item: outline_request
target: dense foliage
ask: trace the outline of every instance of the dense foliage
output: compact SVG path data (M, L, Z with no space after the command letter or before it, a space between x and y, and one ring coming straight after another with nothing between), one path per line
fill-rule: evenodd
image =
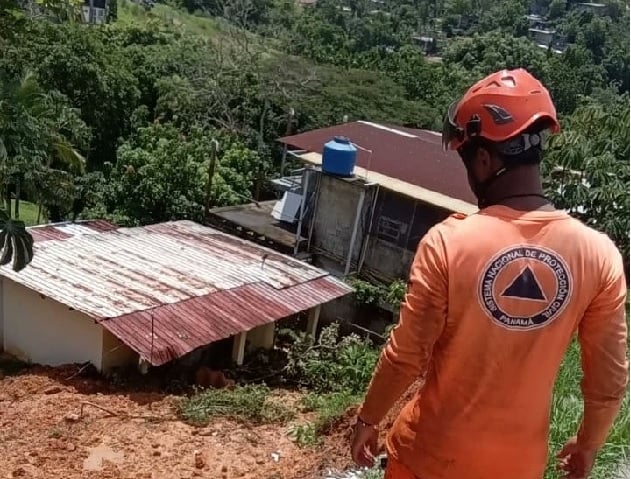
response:
M485 74L504 67L526 67L550 88L562 119L564 134L552 141L546 162L548 189L557 204L611 235L628 257L628 166L629 9L619 0L608 0L599 11L582 10L576 2L511 0L500 2L461 0L322 0L304 8L292 0L182 0L150 8L120 0L108 25L87 27L71 20L76 3L43 2L39 8L46 15L28 16L11 0L5 0L0 7L0 127L3 199L15 197L15 217L19 216L20 199L37 203L51 221L81 217L106 217L124 224L141 224L177 218L200 219L204 208L211 145L219 145L209 204L222 206L266 197L266 179L278 173L280 150L276 139L288 131L300 131L342 122L343 117L438 129L446 106L466 87ZM539 48L528 29L539 22L558 32L550 48ZM535 23L525 15L540 15ZM296 111L288 124L288 111Z

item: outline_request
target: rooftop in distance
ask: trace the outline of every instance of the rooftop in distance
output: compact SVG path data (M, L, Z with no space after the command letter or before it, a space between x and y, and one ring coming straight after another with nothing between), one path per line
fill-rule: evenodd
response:
M358 146L357 164L355 173L392 190L452 211L470 213L477 211L476 200L469 187L465 169L458 155L454 152L443 150L440 134L426 130L408 128L363 121L357 121L311 131L281 138L281 142L302 151L295 152L294 156L313 164L319 164L325 143L337 136L345 136Z

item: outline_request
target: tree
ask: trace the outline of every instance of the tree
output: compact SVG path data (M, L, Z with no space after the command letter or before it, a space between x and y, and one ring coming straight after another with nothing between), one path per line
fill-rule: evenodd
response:
M578 105L581 97L590 95L594 89L605 86L606 72L602 66L594 64L589 53L583 46L570 46L563 54L559 55L554 54L548 59L542 79L550 91L558 112L566 114L572 113Z
M567 0L552 0L549 7L548 14L548 18L551 20L555 20L561 18L564 14L567 8Z
M23 193L23 185L30 187L31 193L38 197L41 206L42 182L50 183L54 174L60 177L67 171L73 171L78 174L83 173L85 160L75 149L71 143L82 135L87 138L88 134L85 127L74 111L65 106L65 100L60 94L45 94L34 74L29 72L18 79L13 79L5 75L0 85L0 172L8 209L11 203L11 186L14 186L15 204L15 217L19 218L21 197ZM58 188L49 197L58 196Z
M46 97L33 73L28 72L18 79L12 78L5 74L0 81L0 184L4 193L1 197L6 200L6 208L10 216L11 202L11 185L15 185L15 217L19 218L20 187L26 176L34 171L43 162L50 139L47 135L45 121L48 114Z
M119 138L129 134L129 120L133 111L137 106L139 94L135 77L130 73L131 67L128 59L122 53L112 29L86 28L82 25L63 24L59 25L42 22L30 22L4 50L0 66L17 75L24 69L33 71L37 77L42 90L48 92L55 90L65 95L80 114L81 118L92 131L91 145L86 155L89 168L98 168L106 161L114 162Z
M114 215L121 223L134 225L181 219L201 220L203 209L211 142L215 139L219 140L220 151L212 184L211 201L213 205L231 205L250 200L257 171L260 167L258 155L223 133L195 128L185 134L173 125L156 123L148 127L139 129L138 133L119 148L118 162L103 185L107 214Z
M443 61L448 68L456 64L470 72L471 79L482 76L501 69L525 68L537 77L541 77L546 59L545 53L530 41L524 38L516 38L511 35L498 32L493 32L486 34L477 34L472 37L455 40L446 50L443 56Z
M547 192L554 201L557 207L566 209L589 225L609 235L617 245L628 262L629 256L629 107L629 98L627 94L616 99L615 104L603 105L589 99L564 121L564 131L552 139L544 165L547 178Z

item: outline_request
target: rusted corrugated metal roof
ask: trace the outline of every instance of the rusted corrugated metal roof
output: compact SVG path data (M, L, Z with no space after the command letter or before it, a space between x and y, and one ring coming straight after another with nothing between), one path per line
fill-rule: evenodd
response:
M349 293L350 288L324 271L290 257L189 221L178 221L143 227L114 229L96 234L68 234L66 238L36 242L34 259L28 267L17 273L6 267L0 268L0 274L35 291L92 317L153 364L158 365L180 356L198 347L326 302ZM154 319L153 358L151 352L151 315Z
M337 136L345 136L360 147L357 157L357 165L368 170L424 188L469 203L478 204L468 184L466 171L458 155L451 151L443 151L440 135L426 130L414 129L368 122L358 121L315 130L281 138L281 142L299 149L321 154L325 143Z
M85 221L57 223L30 227L29 231L33 237L34 242L44 241L58 239L66 239L73 236L81 234L95 234L116 229L118 227L104 220L85 220Z
M102 325L153 365L160 365L179 357L201 346L274 321L327 302L348 292L347 288L331 277L322 277L290 287L277 289L265 283L255 283L198 297L171 305L166 305L155 309L136 312L116 318L101 321ZM153 343L151 338L153 320Z

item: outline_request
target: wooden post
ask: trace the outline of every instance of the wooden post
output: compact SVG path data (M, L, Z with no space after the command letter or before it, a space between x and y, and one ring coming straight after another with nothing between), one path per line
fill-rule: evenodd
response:
M232 357L234 361L238 366L242 365L244 361L245 347L246 342L247 332L243 332L234 336L233 343Z
M319 305L310 309L308 312L307 333L311 338L315 340L316 336L321 306Z
M285 135L288 136L291 134L292 129L292 125L295 113L294 109L290 107L288 114L288 118ZM281 179L283 177L286 161L287 151L288 147L287 144L284 144L282 156L281 158L280 175Z
M214 138L211 142L211 146L209 160L209 164L207 176L206 191L205 205L204 216L204 221L206 221L208 217L210 208L210 203L212 182L214 174L216 161L216 157L218 148L218 142Z

